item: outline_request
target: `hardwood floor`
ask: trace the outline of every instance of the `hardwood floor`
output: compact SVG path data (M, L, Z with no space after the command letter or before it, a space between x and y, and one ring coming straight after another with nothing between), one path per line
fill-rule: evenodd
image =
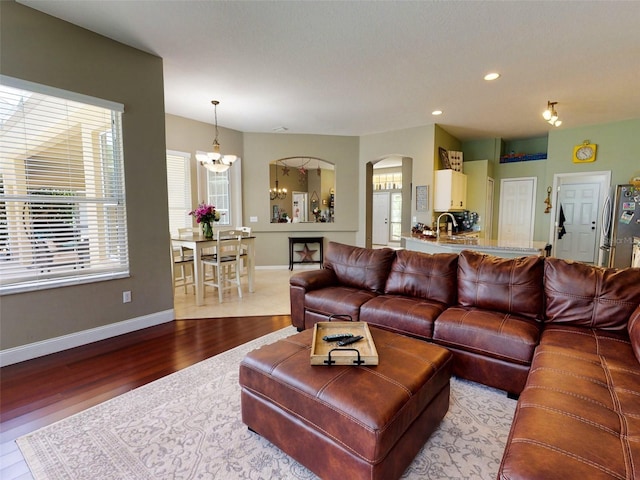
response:
M187 320L178 320L54 354L0 368L0 430L2 450L0 457L3 463L0 478L23 478L20 473L12 475L9 470L15 438L71 415L128 391L269 333L291 325L290 315L279 315Z

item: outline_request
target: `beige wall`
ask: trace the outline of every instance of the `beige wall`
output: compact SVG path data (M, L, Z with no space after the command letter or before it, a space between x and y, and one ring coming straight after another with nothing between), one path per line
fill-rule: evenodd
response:
M123 135L131 274L129 278L4 296L0 297L1 350L173 309L172 298L168 232L166 178L162 60L13 2L1 1L0 6L0 73L9 76L109 100L124 104ZM123 290L132 291L132 303L122 304Z
M412 177L410 181L403 177L403 190L411 187L411 223L431 221L431 209L426 212L415 212L415 185L429 185L430 200L429 207L433 205L433 179L434 161L435 133L436 124L418 127L364 136L360 138L360 171L358 183L359 199L361 205L366 205L365 171L367 162L375 162L387 156L395 155L412 158ZM365 215L361 214L358 220L359 228L358 227L357 245L365 246Z
M86 285L4 296L0 298L1 348L5 349L172 309L166 195L165 148L196 154L196 150L209 150L214 134L211 124L164 114L162 60L10 1L0 1L0 73L31 81L123 103L126 111L123 120L131 273L130 278ZM404 189L411 187L411 222L430 222L432 212L415 212L415 185L429 185L432 206L434 161L439 146L459 150L459 142L438 126L430 125L358 137L311 135L243 133L220 128L220 141L224 151L242 156L243 223L252 226L258 238L258 266L284 265L288 263L288 236L322 235L328 240L365 245L366 164L391 155L413 158L411 181L403 180ZM564 127L549 134L549 160L522 164L495 165L496 189L501 177L537 175L540 190L551 184L554 173L593 170L612 170L612 183L624 183L633 175L639 175L640 119L605 125L572 129ZM270 161L288 156L314 156L336 164L336 222L331 224L311 223L303 225L270 223L268 166ZM571 147L587 138L598 145L598 160L593 164L574 165L570 163ZM546 240L549 219L539 214L536 219L535 238ZM132 290L133 303L122 304L122 290ZM488 140L494 153L498 151L499 139ZM480 158L496 159L494 154ZM253 215L258 222L248 222ZM539 190L540 206L543 199Z
M198 203L204 200L197 195L197 175L196 171L197 163L195 156L197 151L207 152L212 150L212 144L215 137L215 128L213 124L197 121L174 115L166 114L165 118L166 132L166 149L191 154L191 180L193 204L192 208L197 207ZM233 154L243 158L243 133L235 130L219 127L219 135L218 139L221 146L221 154ZM235 171L239 170L236 165ZM242 211L239 216L242 218Z
M243 192L244 222L256 233L257 266L276 266L288 265L288 236L324 236L326 242L331 240L354 245L359 218L358 201L358 189L354 188L358 178L358 155L359 141L358 137L293 134L277 134L245 133L242 180ZM308 156L323 159L335 165L336 185L336 221L332 223L279 224L270 224L269 177L269 163L274 160L294 156ZM252 216L259 220L254 223L248 223Z
M313 135L243 133L221 127L219 138L223 152L234 153L242 157L242 199L243 211L241 223L251 227L257 238L256 247L256 263L258 267L288 266L288 236L325 236L325 242L330 240L353 244L358 224L357 191L353 186L358 176L358 149L359 141L357 137ZM336 223L279 224L271 224L269 193L269 163L275 160L293 156L307 156L319 158L334 164L336 169ZM166 127L167 149L190 153L195 156L197 150L208 151L214 136L213 125L172 115L166 115ZM250 217L257 217L258 222L250 222ZM192 175L194 188L196 177Z

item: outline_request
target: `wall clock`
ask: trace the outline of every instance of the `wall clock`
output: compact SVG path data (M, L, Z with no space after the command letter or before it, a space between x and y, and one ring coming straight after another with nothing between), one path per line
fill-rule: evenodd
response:
M585 140L582 144L574 146L573 153L573 163L583 163L594 162L596 158L596 153L597 145L589 143L589 140Z

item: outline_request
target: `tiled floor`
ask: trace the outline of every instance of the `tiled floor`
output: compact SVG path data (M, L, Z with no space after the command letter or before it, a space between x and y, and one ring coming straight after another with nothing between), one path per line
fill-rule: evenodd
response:
M302 266L296 266L292 272L285 268L277 269L256 269L254 294L248 292L246 276L242 278L243 284L243 297L239 298L235 289L224 293L223 303L219 303L217 291L209 286L205 288L205 304L199 307L195 306L195 296L190 288L186 294L180 288L175 292L174 303L175 314L177 319L187 319L244 316L290 314L289 291L289 278L291 274L302 270ZM309 269L319 267L309 265Z

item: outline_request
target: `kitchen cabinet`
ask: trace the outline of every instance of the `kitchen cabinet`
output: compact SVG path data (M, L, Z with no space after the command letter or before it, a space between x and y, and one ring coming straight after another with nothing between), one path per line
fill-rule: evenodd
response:
M435 170L434 211L445 211L466 210L466 204L467 176L460 172L449 169L443 170Z

